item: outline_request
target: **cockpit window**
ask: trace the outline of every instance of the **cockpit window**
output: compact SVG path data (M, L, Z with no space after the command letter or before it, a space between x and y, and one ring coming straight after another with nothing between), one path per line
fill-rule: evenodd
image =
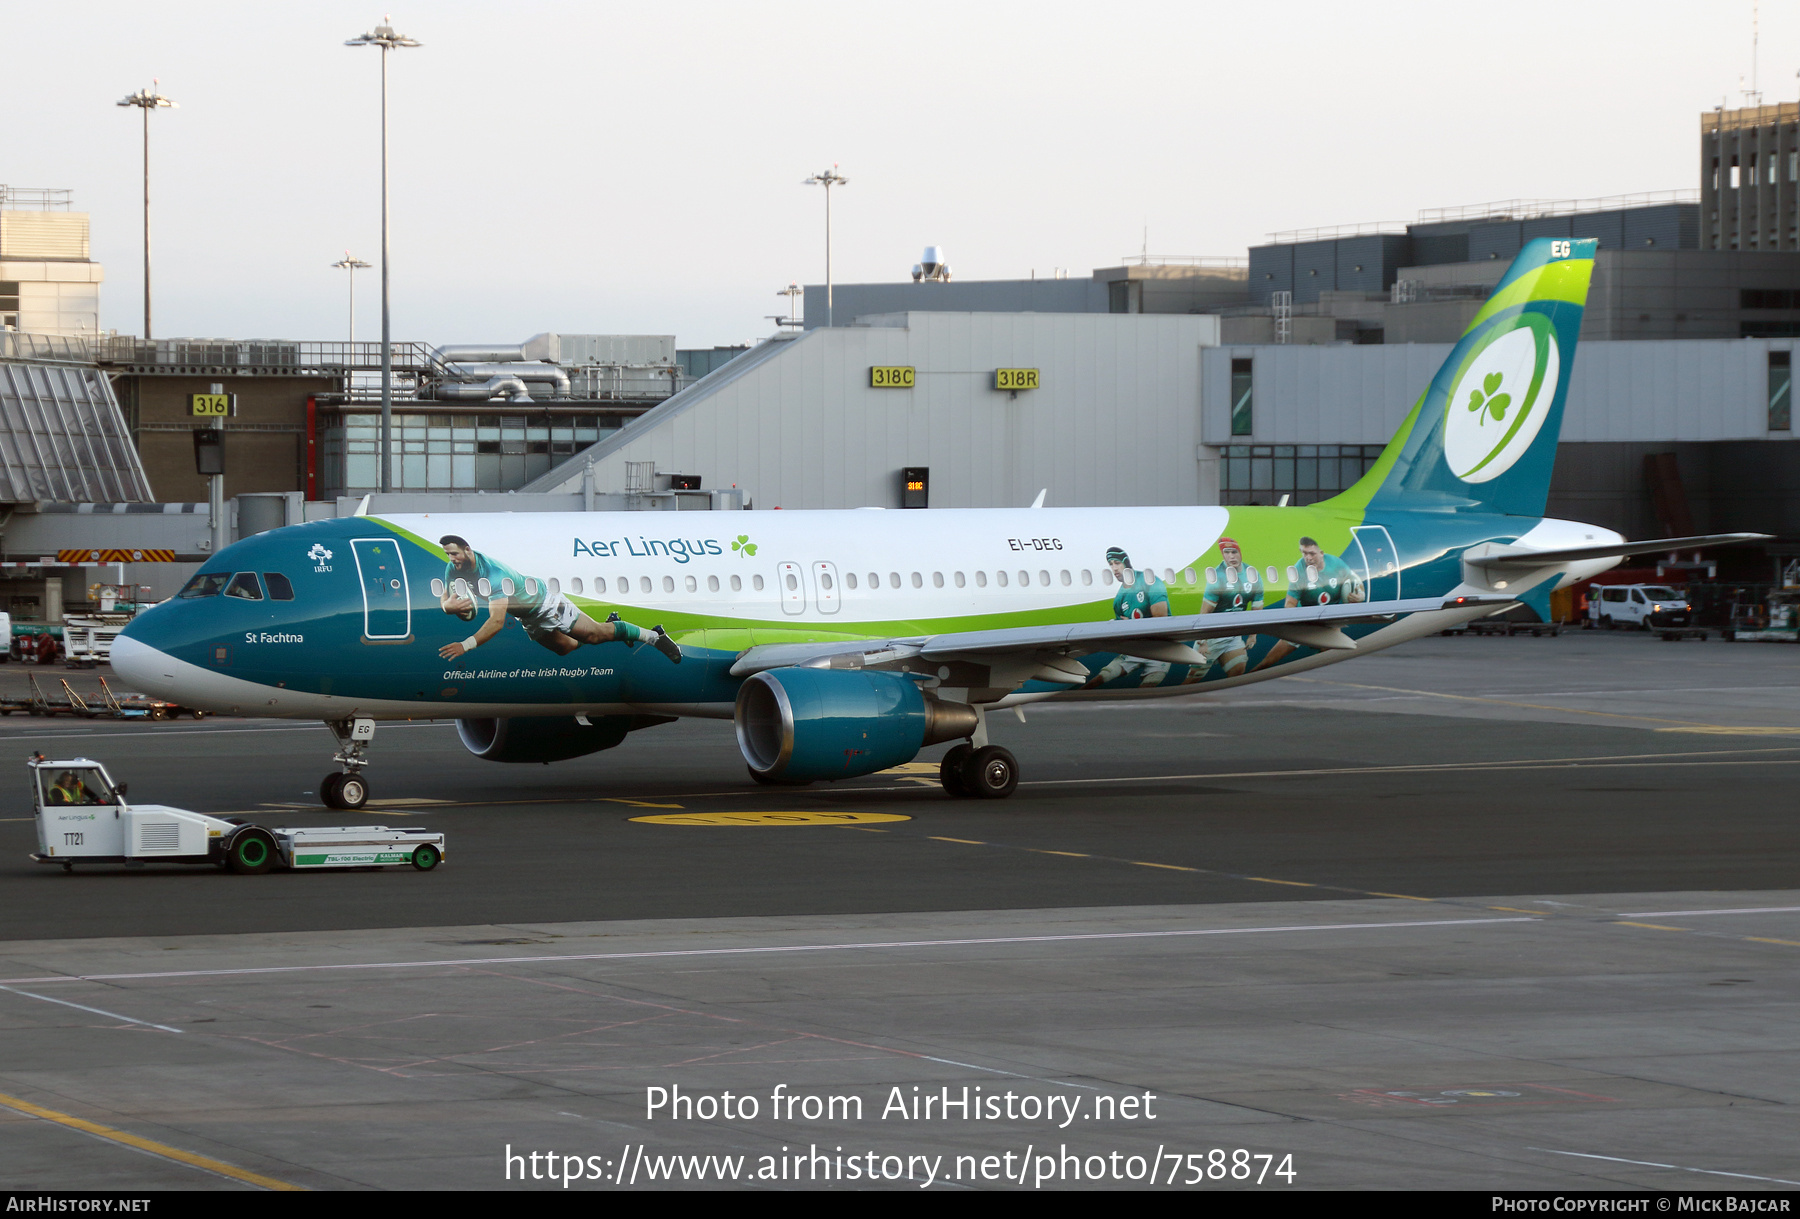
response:
M263 578L267 585L271 599L277 600L290 601L294 599L294 589L289 579L283 573L269 572L263 572Z
M225 595L250 600L263 600L263 594L254 572L242 572L234 575L225 590Z
M230 573L203 573L194 576L178 594L179 598L188 599L210 597L220 595L232 577Z

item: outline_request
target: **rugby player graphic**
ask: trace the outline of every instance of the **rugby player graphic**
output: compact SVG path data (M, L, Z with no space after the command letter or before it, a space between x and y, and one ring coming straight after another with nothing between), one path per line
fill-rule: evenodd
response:
M1150 572L1134 571L1128 553L1118 546L1106 550L1106 561L1120 586L1113 603L1115 619L1139 619L1149 617L1167 617L1170 611L1167 588ZM1171 668L1170 663L1120 655L1101 668L1086 684L1086 689L1102 685L1122 677L1136 677L1135 684L1142 687L1159 686Z
M1242 612L1261 608L1263 598L1254 567L1245 564L1239 543L1230 537L1221 537L1218 542L1222 562L1209 579L1201 604L1201 613ZM1194 646L1210 662L1205 666L1190 666L1183 684L1201 681L1215 663L1230 677L1241 676L1247 669L1249 641L1242 636L1227 636L1195 641Z
M1367 598L1366 589L1349 566L1339 557L1324 554L1318 542L1310 537L1300 537L1300 562L1284 602L1286 608L1362 602ZM1258 670L1271 666L1296 649L1297 644L1280 639L1254 668Z
M476 618L478 596L487 597L489 617L469 638L440 647L440 656L446 660L459 659L495 637L504 628L508 614L517 619L529 638L559 655L567 655L583 644L600 644L613 641L648 642L675 664L683 659L678 645L658 626L645 630L612 614L606 622L596 622L576 608L561 592L551 592L543 580L525 579L508 566L481 553L460 536L447 535L439 539L447 560L441 606L445 612L469 622Z

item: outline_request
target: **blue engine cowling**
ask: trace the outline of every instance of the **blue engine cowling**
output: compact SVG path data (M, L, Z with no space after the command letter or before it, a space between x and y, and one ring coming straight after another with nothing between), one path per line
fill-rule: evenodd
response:
M744 681L737 696L734 719L740 749L753 774L769 780L804 781L848 778L868 774L910 761L925 746L969 735L977 727L977 713L971 706L926 697L915 681L901 674L874 671L795 667L759 672Z
M598 716L585 725L574 716L458 719L458 735L467 751L484 760L513 763L545 763L583 756L618 746L629 732L673 721L673 716Z

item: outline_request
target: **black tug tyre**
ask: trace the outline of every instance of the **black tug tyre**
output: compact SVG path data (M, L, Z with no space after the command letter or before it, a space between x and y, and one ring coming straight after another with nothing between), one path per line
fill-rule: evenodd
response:
M973 748L968 743L962 743L955 746L944 755L940 763L939 778L946 794L954 798L965 798L972 794L964 783L963 772Z
M430 844L422 844L413 852L410 863L417 871L429 871L436 867L441 859L441 854L435 846Z
M259 827L246 827L233 836L226 850L226 862L231 871L240 874L258 874L270 871L277 859L277 850L272 836L265 830Z
M988 746L972 752L964 764L961 777L966 789L970 795L985 799L1002 799L1011 795L1018 785L1019 777L1017 760L1011 752L1000 746Z
M367 803L369 792L367 781L359 774L343 774L337 788L338 807L346 809L360 809Z

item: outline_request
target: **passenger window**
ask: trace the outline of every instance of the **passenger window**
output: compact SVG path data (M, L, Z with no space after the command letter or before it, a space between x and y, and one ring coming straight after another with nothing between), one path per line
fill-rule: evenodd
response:
M733 591L741 591L741 578L736 575L730 576L730 586Z
M486 578L478 578L476 586L476 591L481 596L486 597L492 595L492 587L490 581Z
M872 590L878 590L881 586L880 574L875 572L869 572L867 578L868 587Z
M271 599L289 601L294 600L294 589L288 578L283 573L265 572L263 576Z
M1007 587L1009 583L1007 573L1003 570L996 571L996 580L999 587Z
M708 590L715 593L720 591L720 585L719 578L715 575L708 576Z
M1191 587L1197 583L1197 576L1194 568L1189 567L1184 570L1184 582Z
M1083 586L1091 586L1093 582L1092 570L1086 569L1081 570L1081 582Z
M690 593L697 592L698 587L696 577L689 575L684 578L685 590Z
M1216 568L1209 566L1204 569L1205 582L1210 586L1217 583L1218 577Z
M1018 572L1018 582L1021 587L1028 587L1030 583L1030 576L1028 571L1022 570Z
M889 579L890 587L897 589L901 587L901 578L898 572L889 572Z
M570 582L570 592L576 595L581 595L584 591L584 584L582 578L578 577L573 577ZM599 581L602 588L603 588L604 581Z
M652 593L652 581L650 577L640 577L640 588L642 593L647 594Z
M834 587L833 581L830 575L824 572L820 572L818 576L819 582L822 589L828 591Z
M1110 586L1114 581L1114 577L1110 566L1101 570L1101 577L1103 586Z
M966 580L963 572L958 571L954 573L954 580L956 588L962 588L966 586Z
M1046 570L1040 570L1039 575L1039 582L1041 586L1048 587L1051 585L1051 578L1050 573Z
M1290 584L1296 584L1299 582L1297 568L1290 566L1286 569L1287 579Z
M797 578L795 574L790 573L785 576L785 583L788 591L796 591L798 588Z
M550 596L555 596L560 595L561 591L559 580L556 578L550 578L547 583L547 591ZM527 583L528 589L533 582L528 579Z
M446 585L442 579L434 578L431 582L431 590L433 595L440 597L444 596L446 589ZM271 581L271 587L273 590L273 584Z
M988 583L986 572L978 570L975 574L975 580L977 588L985 588Z
M670 593L674 592L675 588L674 580L672 576L664 576L662 579L662 585L664 593Z
M502 595L506 597L511 597L515 594L516 586L510 577L503 577L500 584Z
M762 591L764 588L764 579L762 575L758 574L753 576L753 589L756 591Z
M914 588L922 588L923 582L920 572L911 572L911 583Z
M536 596L538 591L538 583L535 578L529 577L525 577L525 591L528 596Z
M177 596L183 599L194 599L220 595L231 578L231 573L202 573L194 576Z
M1267 582L1273 584L1279 583L1279 576L1276 568L1272 564L1266 568Z
M234 575L225 590L226 596L250 600L263 600L263 595L255 574L251 572L245 572Z
M845 572L845 580L847 588L853 590L858 587L858 576L853 572Z

